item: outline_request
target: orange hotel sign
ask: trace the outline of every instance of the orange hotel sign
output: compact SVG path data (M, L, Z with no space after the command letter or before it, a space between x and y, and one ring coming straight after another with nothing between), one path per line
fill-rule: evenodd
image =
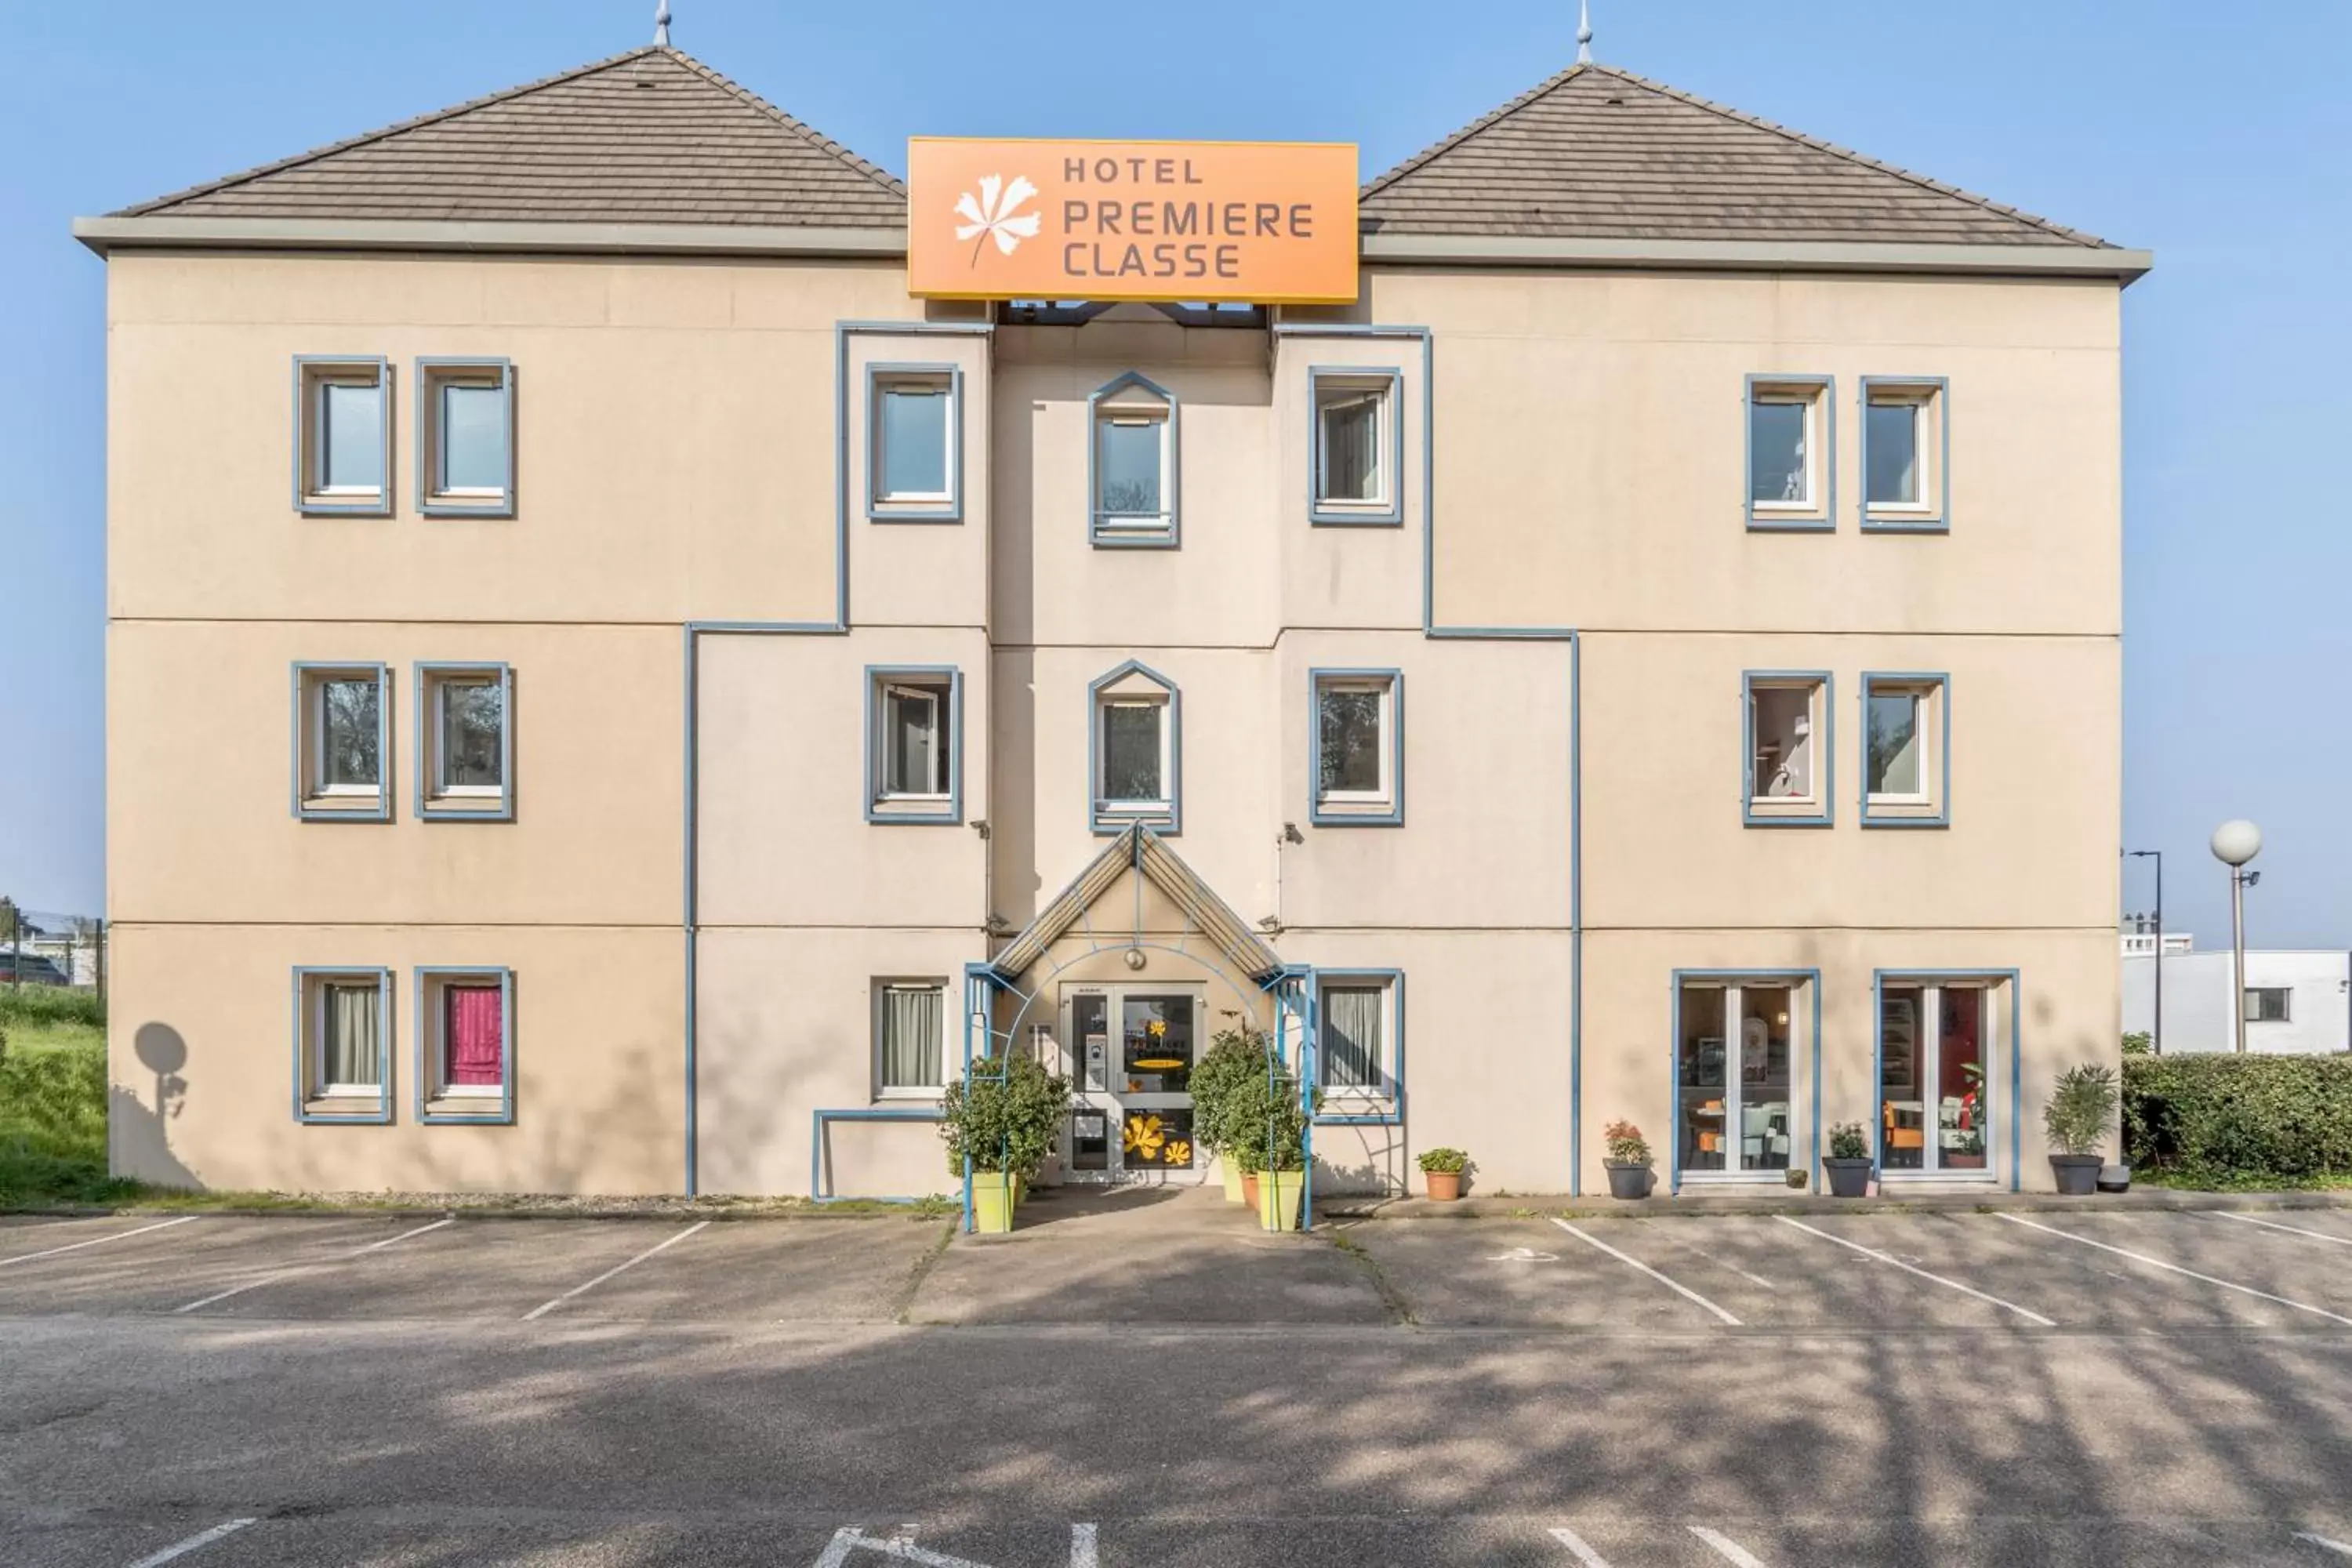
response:
M1341 303L1358 299L1358 153L1354 144L912 138L909 143L908 292L929 298Z

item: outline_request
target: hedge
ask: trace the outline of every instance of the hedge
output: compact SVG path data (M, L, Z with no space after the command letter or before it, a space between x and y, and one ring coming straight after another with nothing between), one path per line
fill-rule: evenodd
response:
M2352 1173L2352 1053L2325 1056L2210 1055L2125 1058L2123 1064L2123 1120L2126 1157L2136 1170L2171 1172L2192 1180L2253 1177L2292 1180Z

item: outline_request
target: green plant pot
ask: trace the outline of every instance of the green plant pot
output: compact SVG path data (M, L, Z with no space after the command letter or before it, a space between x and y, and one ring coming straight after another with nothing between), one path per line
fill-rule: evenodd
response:
M1018 1178L1003 1173L975 1172L971 1178L973 1228L979 1234L1007 1234L1013 1230Z
M1220 1155L1220 1169L1225 1202L1243 1205L1247 1200L1244 1185L1244 1175L1236 1161L1229 1155Z
M1262 1229L1269 1231L1286 1231L1299 1229L1305 1179L1304 1171L1258 1173L1258 1215Z

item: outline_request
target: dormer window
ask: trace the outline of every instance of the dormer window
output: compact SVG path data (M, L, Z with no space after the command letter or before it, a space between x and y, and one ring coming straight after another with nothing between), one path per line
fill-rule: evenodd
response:
M1090 537L1096 546L1174 546L1178 541L1177 402L1173 395L1132 371L1108 384L1090 396L1091 440L1089 465L1092 495Z

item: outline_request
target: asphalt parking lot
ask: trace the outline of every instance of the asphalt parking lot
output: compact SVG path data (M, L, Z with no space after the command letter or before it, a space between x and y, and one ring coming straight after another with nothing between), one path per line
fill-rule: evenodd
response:
M1266 1237L1212 1200L1064 1208L1011 1237L950 1239L948 1224L894 1217L731 1221L177 1216L0 1217L0 1563L102 1568L261 1564L929 1564L931 1568L1140 1568L1140 1564L1560 1564L1561 1568L2352 1563L2352 1211L1973 1213L1361 1221L1306 1237Z

